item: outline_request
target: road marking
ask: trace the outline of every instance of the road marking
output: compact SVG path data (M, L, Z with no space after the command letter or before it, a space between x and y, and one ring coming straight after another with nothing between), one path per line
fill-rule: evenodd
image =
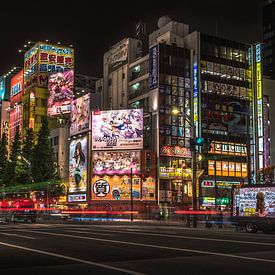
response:
M275 243L258 242L250 241L231 240L227 239L208 238L188 236L184 236L167 234L160 233L140 232L140 230L135 231L134 229L125 229L125 231L119 230L115 230L113 231L101 229L96 229L97 231L108 232L113 232L131 234L138 235L142 235L149 236L147 235L154 236L158 236L174 238L187 239L189 239L209 241L226 242L231 243L240 243L247 244L258 245L275 246Z
M27 232L29 232L48 235L57 236L67 237L72 238L82 239L98 241L112 243L129 245L145 247L161 249L177 251L184 252L188 252L200 254L211 255L219 256L224 257L241 259L248 260L256 261L265 262L275 263L275 260L269 259L265 259L259 258L249 257L238 255L222 253L208 251L189 249L173 247L166 246L162 246L149 244L130 242L114 240L97 238L91 237L80 236L64 234L48 232L31 230Z
M22 235L17 234L9 233L0 232L0 234L8 236L13 236L22 238L31 239L35 239L37 238Z
M66 232L77 233L91 234L100 235L110 236L114 236L114 234L107 233L95 232L84 231L80 230L82 231L72 230L65 230Z
M8 243L0 242L0 245L19 249L37 253L49 256L60 258L68 260L85 264L90 265L96 266L121 272L129 274L138 275L145 275L145 273L142 273L126 269L122 268L120 268L108 265L90 261L64 255L50 252L45 251L16 245Z

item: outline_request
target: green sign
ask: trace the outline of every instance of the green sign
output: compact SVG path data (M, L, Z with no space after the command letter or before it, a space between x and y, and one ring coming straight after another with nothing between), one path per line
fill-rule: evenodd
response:
M230 202L230 198L217 198L216 200L216 204L219 205L228 205Z

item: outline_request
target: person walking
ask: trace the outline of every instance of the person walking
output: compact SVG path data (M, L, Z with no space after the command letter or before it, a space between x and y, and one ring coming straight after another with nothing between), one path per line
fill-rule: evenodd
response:
M212 227L211 218L211 211L209 207L206 209L206 217L205 215L206 221L206 228L210 229Z
M218 225L219 230L220 229L222 229L223 225L223 214L220 206L218 209L217 217Z

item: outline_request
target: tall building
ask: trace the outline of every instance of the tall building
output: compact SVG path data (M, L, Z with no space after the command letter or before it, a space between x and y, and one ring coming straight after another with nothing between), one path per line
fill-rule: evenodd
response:
M127 93L128 85L128 64L137 58L141 55L141 48L140 41L136 39L129 38L125 38L113 46L104 54L103 61L103 83L102 102L102 106L104 110L111 109L119 109L126 108L128 103Z
M266 0L263 9L263 40L264 44L263 55L263 74L267 77L274 79L275 79L275 1L273 0Z
M113 105L116 109L129 108L142 108L144 113L144 149L150 150L156 154L156 160L155 164L157 196L158 201L166 211L170 206L190 206L192 197L196 187L196 196L200 207L216 206L230 207L232 202L232 191L234 187L244 184L266 183L265 179L261 177L261 171L271 164L269 149L271 140L269 136L272 131L270 120L269 107L273 99L264 91L263 64L262 45L258 43L252 45L205 34L198 31L189 32L189 26L183 23L172 21L169 17L165 16L158 21L158 29L149 35L149 54L139 57L124 64L127 75L125 82L128 86L127 90L116 88L116 92L108 94L109 98L103 97L103 108L113 100L127 98L127 103ZM97 85L104 91L108 90L113 82L104 80ZM202 145L194 144L194 139L200 137L204 141ZM191 159L191 152L195 148L197 152L197 159ZM196 186L192 180L191 176L194 171L196 167Z

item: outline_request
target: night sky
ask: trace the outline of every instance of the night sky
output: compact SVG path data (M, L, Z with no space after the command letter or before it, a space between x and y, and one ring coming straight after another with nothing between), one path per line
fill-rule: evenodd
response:
M97 76L102 76L102 63L103 53L112 45L127 36L134 37L135 31L135 24L141 17L148 25L149 33L157 28L157 20L161 15L169 14L172 18L190 25L191 29L215 35L216 31L216 22L218 22L218 36L244 42L256 42L262 40L262 27L261 23L262 9L262 0L209 0L202 1L194 0L140 1L136 0L120 1L101 1L95 6L95 1L69 1L57 1L6 1L11 4L1 2L0 13L0 25L2 30L0 48L0 74L5 73L14 66L23 66L23 55L17 52L28 40L35 41L49 39L50 43L59 41L64 45L74 44L75 49L76 73Z

